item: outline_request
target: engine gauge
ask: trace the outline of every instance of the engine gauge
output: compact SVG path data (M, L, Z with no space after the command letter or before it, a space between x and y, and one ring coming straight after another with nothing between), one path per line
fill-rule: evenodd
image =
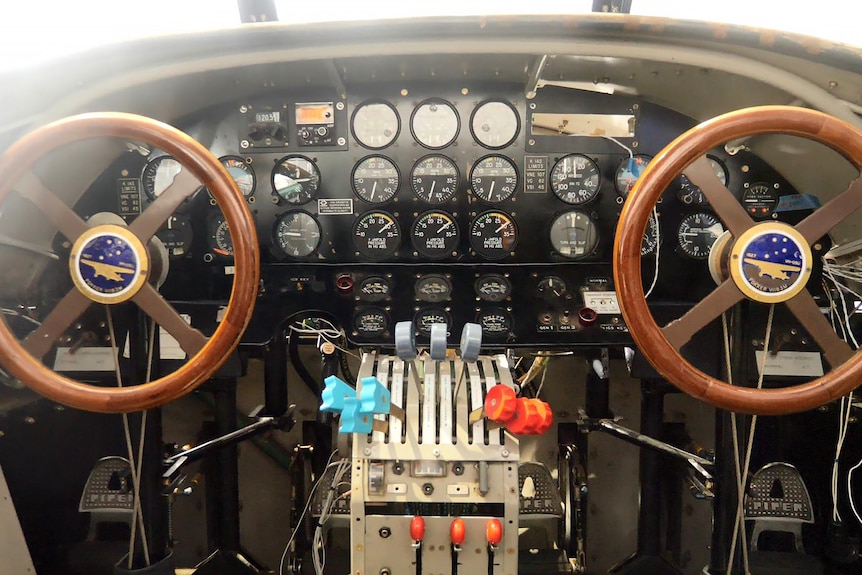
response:
M360 255L374 259L381 259L394 255L400 247L401 239L401 230L395 218L387 212L374 211L365 213L355 221L353 229L353 238L354 244Z
M508 311L500 309L484 310L478 314L475 321L481 326L483 334L491 338L505 336L510 333L512 326L512 318Z
M749 185L747 183L741 199L744 209L754 218L759 219L767 218L771 216L778 202L778 193L776 188L770 184L762 183L756 183Z
M451 299L452 289L452 284L446 277L438 274L434 274L421 277L416 282L414 288L416 299L420 301L432 302L447 301Z
M515 193L518 182L518 173L513 161L506 157L498 155L490 155L479 159L473 166L470 175L470 185L473 192L482 201L490 203L497 203L508 199Z
M477 216L470 225L470 243L473 250L479 255L488 259L501 259L511 254L517 244L518 232L514 219L507 213L499 211L487 211Z
M470 119L470 129L475 140L481 145L490 149L500 149L510 145L516 138L520 128L520 121L516 109L510 104L501 100L489 100L478 105L473 112Z
M574 210L559 215L553 222L550 229L550 241L554 250L562 256L571 259L578 259L588 256L593 253L598 244L599 237L598 230L595 224L587 214Z
M392 287L390 281L384 277L376 276L364 278L359 284L357 292L357 296L361 301L375 302L382 301L390 297Z
M641 250L641 257L656 253L660 239L659 235L658 222L652 214L648 221L647 226L642 239Z
M477 295L481 300L489 302L499 302L508 298L511 294L512 287L511 283L505 276L498 274L487 274L478 278L474 286L475 291Z
M383 156L367 156L358 162L353 169L351 180L354 193L361 199L369 203L378 204L388 202L397 194L400 184L400 174L397 167L393 161Z
M441 323L447 325L447 332L451 326L451 319L449 313L444 309L437 307L432 307L421 310L417 312L414 318L414 325L419 332L424 335L430 335L433 324Z
M623 198L627 197L647 165L652 158L648 156L639 154L623 160L617 169L615 175L615 186L617 191Z
M389 327L390 318L387 312L380 308L374 307L370 307L356 312L353 319L353 326L356 333L366 337L381 336L386 334Z
M282 214L278 217L273 228L273 242L285 255L295 258L304 258L316 252L321 240L321 229L319 224L312 215L304 211L296 210Z
M713 214L706 212L696 212L685 217L680 223L677 234L679 246L683 253L695 259L704 259L708 257L713 244L724 232L724 227L720 220Z
M410 125L411 131L416 141L426 148L435 149L441 149L451 144L456 138L460 129L460 119L456 110L453 105L442 99L432 98L420 103L414 110L411 116Z
M292 205L301 205L307 203L316 197L320 186L320 173L314 162L305 156L293 155L280 159L272 171L272 184L274 193L279 198Z
M171 156L161 156L155 158L146 164L143 170L141 178L144 191L149 200L153 201L163 193L173 182L175 178L182 169L182 165Z
M457 248L460 237L460 232L456 221L450 214L440 211L429 211L419 216L412 225L411 234L411 241L416 252L425 257L433 259L438 259L453 255Z
M600 175L598 166L592 159L580 154L570 154L560 159L553 167L550 174L550 183L553 193L563 202L574 205L582 205L596 198L599 192L600 182Z
M680 188L677 195L679 200L685 204L690 205L708 205L708 201L699 188L695 185L683 174L680 177ZM712 169L714 174L725 187L728 181L728 173L723 163L719 160L711 156L707 156L708 161Z
M400 119L394 107L389 102L370 100L359 105L354 112L351 121L351 127L354 137L362 146L372 149L382 149L392 144L398 136L400 129Z
M411 185L414 195L422 201L432 204L440 204L452 198L456 193L460 175L457 167L451 159L441 155L431 155L420 159L413 167L411 174Z
M208 219L208 242L209 248L214 254L224 257L233 257L233 244L225 217L220 214L213 214Z
M219 160L226 169L233 179L240 191L246 199L251 199L255 191L256 185L256 177L254 172L250 165L242 158L238 156L225 156L219 159Z
M155 235L161 240L170 257L180 257L187 254L192 244L193 234L191 223L188 217L181 214L173 214L168 218L163 226Z

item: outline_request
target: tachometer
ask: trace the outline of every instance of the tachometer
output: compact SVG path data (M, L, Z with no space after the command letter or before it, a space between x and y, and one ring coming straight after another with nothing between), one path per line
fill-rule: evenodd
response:
M455 195L460 177L458 169L454 162L447 157L440 155L431 155L422 158L415 164L411 172L411 185L414 195L423 201L433 204L440 204L450 199Z
M553 193L563 202L574 205L582 205L594 199L599 194L600 176L598 165L592 159L580 154L570 154L560 159L553 167L550 174L550 183Z
M182 165L171 156L160 156L147 163L143 170L141 178L145 194L152 201L162 194L173 182L178 173L182 170Z
M636 182L651 159L649 156L639 154L623 160L617 169L615 176L615 187L620 196L627 197Z
M305 156L293 155L282 158L276 165L272 172L272 184L274 193L279 198L292 205L299 205L307 203L315 198L318 192L320 184L320 173L314 162Z
M354 111L351 121L351 126L354 137L362 146L372 149L382 149L393 143L400 132L400 119L394 107L389 102L372 100L363 103Z
M416 141L426 148L435 149L441 149L451 144L457 137L460 127L460 120L456 109L447 101L436 98L432 98L420 103L412 113L410 123L411 131Z
M550 241L555 251L564 257L571 259L578 259L588 256L593 253L598 244L599 237L597 227L588 215L579 211L571 211L559 215L551 225L550 234Z
M715 215L707 212L698 212L686 216L680 223L677 234L679 246L683 253L695 259L704 259L708 257L713 244L724 232L723 224Z
M471 224L470 233L470 241L472 249L480 256L490 259L501 259L511 254L517 244L518 232L515 222L509 214L499 211L487 211L477 216Z
M753 184L746 184L741 200L746 211L755 219L763 219L771 216L778 202L778 193L776 188L770 184L762 183L757 183Z
M353 169L351 180L354 193L361 199L369 203L378 204L388 202L398 193L400 182L400 175L397 167L393 161L386 157L374 155L366 157L359 161Z
M181 214L173 214L168 218L163 226L155 235L161 240L171 257L180 257L187 254L192 244L193 234L191 223L188 217Z
M518 173L513 161L506 157L498 155L490 155L479 159L473 166L470 175L470 183L473 193L484 202L495 203L507 200L515 193L518 182Z
M680 176L680 188L677 195L679 200L688 205L707 205L708 201L699 188L695 184L694 186L684 174ZM714 173L721 183L726 186L728 181L728 173L723 163L719 160L711 156L706 156Z
M517 112L512 105L501 100L489 100L478 105L472 113L470 121L470 128L474 138L481 145L490 149L500 149L509 145L516 139L520 126L520 121Z
M288 257L301 258L311 255L318 249L321 239L321 230L319 224L312 215L303 211L297 210L285 213L278 217L273 228L273 240L276 246Z
M450 214L440 211L429 211L419 216L413 224L411 231L411 239L414 249L422 256L433 259L443 258L453 255L457 248L460 237L459 229L455 220Z
M389 212L366 212L354 222L353 235L354 244L359 254L368 258L377 259L385 258L393 255L399 250L401 239L401 230L395 218Z

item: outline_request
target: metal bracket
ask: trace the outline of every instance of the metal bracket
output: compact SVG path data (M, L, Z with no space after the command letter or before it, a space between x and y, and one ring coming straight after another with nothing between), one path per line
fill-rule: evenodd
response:
M527 99L531 99L535 98L539 86L538 85L542 78L542 74L549 58L549 55L543 55L536 58L530 69L524 93Z

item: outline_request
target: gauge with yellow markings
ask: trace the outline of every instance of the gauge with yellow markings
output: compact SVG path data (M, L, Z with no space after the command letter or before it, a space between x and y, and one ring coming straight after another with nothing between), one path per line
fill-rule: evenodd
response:
M364 214L355 221L353 231L353 239L355 247L359 255L374 259L380 259L392 256L398 251L401 241L401 230L393 215L382 211L372 211Z
M207 223L209 249L214 254L225 258L229 258L233 257L234 249L227 222L222 214L218 214L210 217Z
M411 240L414 248L420 255L432 259L444 258L453 254L457 248L460 237L460 233L457 223L450 214L440 211L429 211L419 216L413 224L411 231Z
M501 259L511 254L517 244L518 232L514 219L505 212L491 210L478 215L471 224L470 231L470 243L473 250L479 255L488 259Z

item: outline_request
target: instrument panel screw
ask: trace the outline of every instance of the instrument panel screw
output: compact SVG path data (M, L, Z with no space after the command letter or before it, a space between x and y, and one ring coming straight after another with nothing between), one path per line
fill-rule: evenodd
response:
M505 458L508 458L510 454L509 450L504 448L501 452L501 456Z
M372 451L370 447L366 447L363 451L364 455L369 456L370 456Z
M337 140L337 144L340 146L344 146L346 143L346 139L343 137L339 137Z
M240 143L240 147L243 149L245 149L249 148L250 144L248 140L243 139Z
M239 109L240 113L242 113L244 114L248 112L248 107L245 105L241 105Z
M343 110L344 110L345 106L344 102L337 102L335 108L340 111Z
M440 457L440 450L438 449L434 449L432 452L433 455L438 458Z
M36 422L35 418L34 418L30 416L24 418L24 422L28 424L33 424Z

